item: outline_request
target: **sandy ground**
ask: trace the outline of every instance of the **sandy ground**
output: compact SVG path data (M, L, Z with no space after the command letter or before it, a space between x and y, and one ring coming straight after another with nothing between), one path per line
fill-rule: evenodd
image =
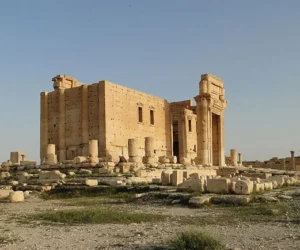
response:
M296 224L292 224L279 222L257 223L241 222L235 225L228 225L224 226L218 225L199 226L182 224L177 218L188 217L193 218L197 216L209 215L214 212L210 209L192 209L178 205L177 206L147 205L137 205L133 203L113 205L106 205L113 209L117 209L134 212L139 211L156 214L173 215L172 219L163 222L122 225L116 224L67 226L63 225L51 225L34 221L23 223L18 222L18 218L48 210L57 210L74 209L74 207L64 205L62 201L52 200L42 200L36 196L32 196L23 203L16 204L4 203L0 203L0 236L9 239L13 239L13 242L1 244L0 249L163 249L157 246L162 246L165 241L176 235L176 233L194 229L208 232L220 239L226 244L228 248L245 249L300 249L300 226Z

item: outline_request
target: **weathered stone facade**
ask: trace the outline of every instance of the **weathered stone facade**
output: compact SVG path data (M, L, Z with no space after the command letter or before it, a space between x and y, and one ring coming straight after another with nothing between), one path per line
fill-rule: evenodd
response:
M41 92L40 154L41 162L46 162L49 157L49 144L55 144L54 161L65 162L79 156L90 156L89 140L98 140L98 153L95 157L122 156L126 159L131 159L136 156L151 162L157 158L165 156L164 161L169 161L174 155L180 161L192 163L195 158L197 164L220 165L225 165L224 138L224 111L226 107L225 92L222 80L212 75L206 74L201 76L199 96L195 97L198 106L193 106L191 100L176 102L172 102L112 83L106 80L88 85L78 82L75 78L64 75L59 75L53 78L54 92Z

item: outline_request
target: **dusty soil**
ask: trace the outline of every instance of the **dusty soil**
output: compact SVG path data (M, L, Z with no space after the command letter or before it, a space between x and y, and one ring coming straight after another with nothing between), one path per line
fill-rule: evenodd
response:
M152 203L138 204L134 203L112 204L103 204L103 207L125 211L137 212L140 211L155 214L163 214L171 216L169 220L163 222L138 224L134 223L127 225L121 224L77 225L73 226L46 224L42 222L29 220L25 223L18 220L32 214L34 214L48 210L53 211L72 209L68 204L61 200L44 200L35 195L33 195L23 203L16 204L0 203L0 224L1 249L162 249L165 242L176 235L176 233L194 229L207 232L222 240L226 244L227 248L252 249L300 249L300 225L287 222L288 221L268 222L251 222L239 221L238 223L225 225L223 223L211 225L190 225L182 222L186 219L192 220L200 216L212 216L216 213L221 212L216 208L212 207L208 208L192 209L181 205L165 205Z

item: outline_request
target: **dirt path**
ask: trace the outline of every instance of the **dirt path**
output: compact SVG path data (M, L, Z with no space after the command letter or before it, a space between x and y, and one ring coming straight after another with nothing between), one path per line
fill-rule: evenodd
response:
M74 209L74 207L66 206L61 201L45 200L32 196L23 203L18 204L0 203L0 218L1 222L0 229L0 234L2 238L14 240L13 242L0 245L1 249L115 249L151 249L151 247L162 245L162 243L172 237L178 232L194 229L208 232L220 239L229 247L233 248L248 249L300 249L300 225L283 223L251 223L241 222L235 225L213 225L201 226L181 224L182 216L189 218L195 218L200 215L204 215L209 216L214 213L213 209L190 209L186 207L176 206L143 205L137 206L134 204L124 204L112 205L116 209L130 211L134 212L139 211L156 214L173 215L172 219L163 222L138 224L134 223L128 225L116 224L68 226L62 225L46 225L43 223L28 221L28 223L19 223L17 218L47 210L57 210Z

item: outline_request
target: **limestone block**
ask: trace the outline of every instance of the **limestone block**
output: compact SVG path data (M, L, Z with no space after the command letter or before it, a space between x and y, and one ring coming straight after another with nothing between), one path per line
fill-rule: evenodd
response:
M157 164L158 160L159 159L155 156L149 157L145 156L144 158L143 156L143 163L153 165L153 164Z
M194 196L196 197L191 197L188 203L189 203L190 206L196 207L200 207L206 204L210 203L211 197L212 196Z
M71 171L69 171L68 174L70 176L75 176L77 174L75 172Z
M17 181L11 181L10 180L9 185L15 186L19 184L19 182Z
M177 162L177 156L171 156L169 157L170 163L176 164Z
M161 178L152 178L152 184L161 184Z
M166 171L162 171L161 174L161 179L162 185L167 186L171 184L171 172Z
M165 163L170 163L170 159L169 159L165 156L160 156L159 158L159 162L164 164Z
M191 180L187 180L177 186L177 190L180 191L204 191L204 182L202 180L198 179L189 179Z
M248 195L218 195L211 197L211 203L216 204L223 204L244 205L250 202L251 201L251 197Z
M140 169L136 171L136 176L139 177L145 177L160 178L161 176L162 170L151 170L153 171L146 169Z
M98 184L98 180L88 179L85 181L85 184L88 186L97 186Z
M100 174L111 174L112 172L112 170L110 169L104 168L100 168L100 170L99 168L97 172Z
M130 167L131 167L130 163L122 163L118 165L121 173L125 173L130 172Z
M80 174L92 174L92 171L87 169L81 169L77 172Z
M251 194L253 191L253 182L249 180L238 180L237 182L236 180L235 189L235 193L238 194Z
M264 190L272 190L273 189L273 185L271 180L270 182L263 182L264 186Z
M131 178L127 178L131 181L132 184L148 184L149 182L149 180L147 178L143 177L129 177ZM150 182L152 181L152 177L150 181Z
M264 183L254 183L253 186L253 192L257 192L264 191Z
M269 180L273 180L277 182L277 186L280 187L285 184L285 181L284 176L276 175L274 176L272 176L267 179Z
M8 172L0 172L0 179L4 179L10 177L10 173Z
M179 170L174 170L176 171L173 171L172 175L171 184L174 186L176 186L182 183L183 183L183 171Z
M9 194L8 198L11 203L22 202L23 202L25 197L24 198L24 194L23 191L17 191L13 192L9 193Z
M10 161L5 161L7 162L2 162L1 167L8 168L12 165L12 162Z
M191 159L186 157L181 157L180 159L180 163L185 165L186 164L191 164Z
M73 163L76 164L82 163L87 161L88 158L84 156L78 156L73 159Z
M27 182L27 181L30 177L28 173L26 172L18 172L17 174L17 178L19 182L20 183L22 184Z
M275 189L279 186L278 185L277 181L273 180L272 183L273 189Z
M10 189L0 189L0 199L7 198L8 198L9 194L14 191Z
M230 179L226 178L220 178L218 179L208 179L207 182L207 191L211 193L229 193L230 187Z

